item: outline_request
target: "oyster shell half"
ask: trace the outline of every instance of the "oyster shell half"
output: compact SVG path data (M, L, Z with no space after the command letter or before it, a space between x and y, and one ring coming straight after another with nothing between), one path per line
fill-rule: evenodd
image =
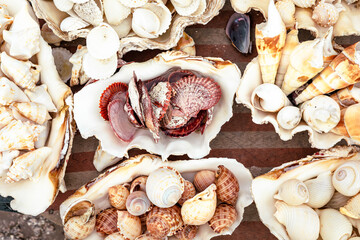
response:
M240 163L234 159L220 158L213 158L198 160L175 161L167 162L162 162L160 158L153 155L146 154L134 157L110 169L93 180L80 188L72 195L60 205L60 214L63 221L67 219L72 207L78 203L84 201L89 201L94 204L96 214L102 210L110 207L110 203L107 197L108 189L112 186L122 184L131 181L137 177L143 175L148 175L152 172L163 166L173 167L181 173L183 177L191 181L194 179L195 172L206 169L211 170L217 170L218 165L223 165L227 168L231 169L240 184L239 198L234 205L238 214L234 223L226 230L220 234L214 232L207 224L200 226L197 235L194 239L210 239L216 236L230 234L237 228L242 220L245 207L250 205L252 202L250 191L250 187L252 179L251 173ZM87 239L103 239L105 238L94 231Z
M73 101L73 97L70 88L61 81L55 66L51 48L40 36L40 51L35 55L37 62L42 69L40 78L41 84L45 84L52 101L56 107L56 112L51 113L52 117L51 128L46 140L45 147L51 148L51 153L41 165L41 169L36 169L37 180L35 181L28 179L22 180L12 183L7 183L0 180L0 195L4 197L12 196L13 199L10 204L11 208L24 214L37 215L45 211L52 203L57 195L59 190L63 191L66 190L65 185L63 180L68 159L71 151L73 138L75 129L72 115ZM11 16L13 16L21 10L27 7L30 15L36 20L34 13L31 11L30 4L25 0L0 0L0 4L5 4Z
M109 154L121 158L127 155L128 150L135 148L142 148L152 153L161 155L163 160L171 155L182 155L186 154L191 158L200 158L206 156L210 150L209 142L219 133L221 126L231 118L232 114L232 110L233 98L240 81L241 74L237 66L229 61L225 61L219 58L212 58L192 57L182 52L171 51L163 53L146 62L140 63L131 63L124 66L111 78L85 86L82 90L75 94L74 116L81 134L83 138L94 136L100 140L102 149ZM115 82L129 83L135 71L138 78L144 81L157 77L173 67L178 67L198 72L205 76L209 76L218 83L222 91L222 95L219 101L215 106L213 112L213 119L202 134L196 133L180 138L174 138L167 136L161 132L159 142L155 144L151 132L146 129L138 129L132 140L129 142L122 141L116 137L108 121L105 121L102 117L99 110L99 102L101 95L107 87ZM110 158L104 158L104 161L94 160L95 166L99 171L114 163Z

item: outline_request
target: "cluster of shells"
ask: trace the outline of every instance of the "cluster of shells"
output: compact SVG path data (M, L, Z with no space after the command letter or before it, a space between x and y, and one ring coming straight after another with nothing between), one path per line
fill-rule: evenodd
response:
M94 230L107 240L114 239L165 239L169 236L175 236L179 239L194 239L200 225L207 224L217 233L225 231L234 223L237 217L237 212L235 206L239 193L239 184L237 179L231 171L222 165L218 165L218 171L204 170L196 172L193 183L184 179L178 171L171 167L161 167L146 176L137 177L132 182L113 186L108 189L107 197L111 207L100 211L89 201L84 200L73 205L64 218L64 232L69 239L86 239Z
M238 94L238 102L244 103L243 90L251 91L250 106L262 112L271 114L271 118L276 120L281 131L296 131L305 125L320 134L330 132L356 142L360 142L359 133L359 126L356 119L360 112L360 89L355 84L360 81L360 63L357 55L360 48L359 42L346 48L340 53L336 52L332 45L332 26L325 36L300 43L298 39L298 30L291 30L287 35L285 25L282 20L279 13L275 7L273 1L270 1L268 13L269 14L268 22L256 25L255 34L258 57L251 62L245 72ZM253 81L255 70L263 83L251 89L249 81Z

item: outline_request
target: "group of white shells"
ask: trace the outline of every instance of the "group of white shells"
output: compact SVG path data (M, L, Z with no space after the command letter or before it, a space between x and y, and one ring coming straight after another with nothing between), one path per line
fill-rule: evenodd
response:
M360 218L359 198L360 186L359 182L360 176L360 161L358 149L351 147L340 147L329 150L326 150L298 161L287 163L277 168L262 176L255 178L252 185L252 190L259 213L261 219L278 239L311 239L315 240L320 238L324 240L341 239L358 239L360 235L358 230Z

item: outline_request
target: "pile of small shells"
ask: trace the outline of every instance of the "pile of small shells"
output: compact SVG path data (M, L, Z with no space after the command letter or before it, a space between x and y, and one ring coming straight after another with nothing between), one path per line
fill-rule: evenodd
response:
M66 215L64 221L64 232L69 239L86 239L94 230L107 240L114 239L164 239L168 236L175 236L179 239L194 239L200 225L207 224L217 233L225 231L234 223L237 217L237 212L235 206L239 193L239 184L237 179L231 171L220 164L217 172L209 170L203 170L196 173L193 183L184 179L178 171L171 167L161 167L146 176L137 177L132 182L113 186L108 189L108 200L112 207L99 212L90 201L84 200L73 205Z
M318 38L300 43L298 39L298 31L295 29L286 34L286 27L272 1L270 1L268 22L256 25L255 33L258 56L248 65L237 93L237 102L246 104L255 111L263 112L262 121L269 121L274 124L282 139L287 140L296 132L307 130L321 134L331 132L329 142L323 145L314 143L317 148L329 148L343 137L355 142L360 142L359 132L360 128L357 118L360 112L360 88L354 85L360 81L360 63L357 55L360 50L360 42L345 48L339 55L332 47L332 26L324 37ZM255 87L254 72L256 72L258 82Z

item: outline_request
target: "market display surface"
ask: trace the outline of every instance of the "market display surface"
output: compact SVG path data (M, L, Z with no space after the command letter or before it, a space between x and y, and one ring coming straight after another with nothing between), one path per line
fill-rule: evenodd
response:
M179 7L176 0L170 2L175 7L169 11L178 14L172 21L168 32L162 36L166 7L162 1L129 1L134 5L125 6L127 1L103 1L104 5L98 5L96 0L90 0L86 5L80 1L53 1L58 10L67 14L51 15L77 22L76 28L67 31L67 37L89 36L87 40L63 42L50 31L52 22L42 23L41 35L53 45L53 57L47 44L40 40L40 51L37 58L18 59L5 48L1 49L2 65L30 61L32 77L40 69L40 81L29 86L16 81L11 70L2 67L5 77L15 82L17 96L28 96L29 101L5 104L4 114L13 115L18 121L40 126L51 118L53 126L59 113L57 98L64 101L65 112L72 107L71 96L51 91L51 83L45 85L42 78L49 76L56 79L64 91L69 89L59 80L68 81L75 95L74 116L78 126L69 162L65 157L71 152L63 150L54 163L61 167L57 176L60 190L65 190L62 180L64 176L67 191L59 194L51 206L52 198L37 208L27 208L28 201L15 199L11 206L18 211L35 215L45 211L42 216L64 228L66 237L94 239L149 239L149 234L160 239L173 235L182 239L303 239L299 229L307 233L308 239L330 239L335 236L343 236L345 240L358 235L357 205L360 185L351 186L343 175L349 175L348 169L353 169L357 180L359 172L357 147L341 147L321 151L315 148L328 149L336 144L343 145L359 143L357 119L360 99L357 83L359 38L355 36L341 37L332 42L332 37L358 33L357 26L340 27L346 20L357 21L357 2L344 1L340 4L310 1L288 1L243 1L250 6L235 7L239 0L227 1L218 16L213 17L224 2L210 0L211 17L200 17L205 1L192 1L197 6ZM14 170L5 166L2 185L43 183L36 170L16 177ZM48 92L55 108L42 102L49 114L33 117L25 107L36 104L36 111L41 111L30 92ZM140 39L141 44L125 45L117 29L110 27L116 25L120 17L129 19L132 39ZM64 142L67 150L71 149L71 113L70 109L64 122L65 132L51 130L50 134L59 135L64 141L56 141L60 152ZM52 1L33 0L38 16L43 15L46 8L55 9ZM266 38L279 33L277 41L280 47L268 52ZM134 49L169 48L168 39L175 49L188 52L149 50L141 52L127 52ZM142 14L157 21L159 26L147 25L135 17ZM233 16L232 6L242 14L253 7L268 15L267 22L258 11ZM26 1L16 0L9 5L11 16L22 9L17 7ZM106 23L102 25L98 15L80 11L89 7L105 16ZM118 16L108 7L113 4L124 10L124 16ZM317 38L305 32L292 29L298 21L298 28L310 29ZM153 35L138 29L139 24L148 29L159 29ZM181 34L184 28L195 23L210 22L206 25L195 25L186 28L187 34ZM51 147L49 139L42 148L35 146L36 151ZM287 195L296 196L294 186L301 189L297 200ZM328 20L321 18L324 8L329 12ZM57 19L58 26L70 27ZM158 191L167 185L171 191ZM120 46L122 59L116 58ZM169 197L161 200L156 193ZM10 38L5 32L4 40L10 42ZM159 40L164 44L148 44ZM314 77L313 84L304 84ZM22 151L20 157L32 152ZM275 67L266 63L270 58ZM75 66L71 71L68 60ZM293 215L298 221L292 225ZM54 74L55 65L60 74ZM345 191L341 184L345 178ZM118 167L108 167L118 162Z

